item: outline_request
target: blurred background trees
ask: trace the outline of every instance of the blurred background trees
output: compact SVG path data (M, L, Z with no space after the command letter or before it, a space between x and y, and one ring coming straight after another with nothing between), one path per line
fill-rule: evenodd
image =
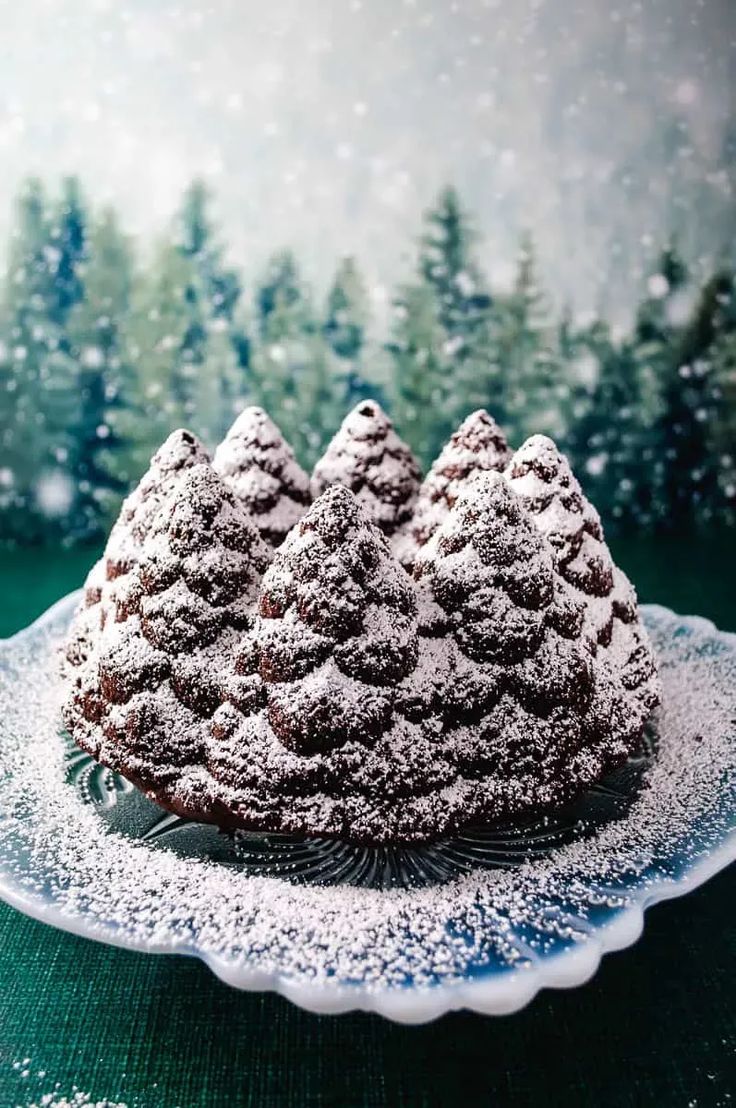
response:
M142 258L110 209L93 211L76 179L67 179L54 198L37 179L28 181L18 198L0 302L0 540L17 544L96 541L105 532L126 490L139 477L157 446L173 427L186 424L213 446L245 403L266 406L307 467L312 465L348 410L366 396L376 397L391 413L400 432L427 466L454 427L475 407L488 407L516 445L534 431L552 435L566 452L608 526L624 532L638 528L681 530L736 522L736 292L732 262L721 260L700 288L693 283L675 243L666 244L642 291L639 306L625 334L599 317L578 325L569 306L555 304L540 282L532 237L521 237L512 288L494 290L481 268L476 233L455 189L446 188L423 218L413 272L394 294L384 336L371 317L369 293L355 258L341 258L323 301L310 289L293 254L284 248L269 258L253 288L244 291L240 276L229 264L210 214L210 197L199 181L188 187L171 230Z

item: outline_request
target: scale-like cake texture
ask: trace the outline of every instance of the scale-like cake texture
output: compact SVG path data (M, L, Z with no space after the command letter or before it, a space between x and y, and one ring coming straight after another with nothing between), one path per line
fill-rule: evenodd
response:
M78 667L72 693L65 706L65 721L79 743L103 763L120 772L177 810L192 811L192 791L197 795L194 811L203 803L207 815L211 798L205 783L207 720L236 685L234 665L238 641L253 624L258 583L271 555L239 500L207 462L189 468L167 497L143 539L135 567L126 574L101 629L93 653Z
M470 416L433 470L442 516L415 554L410 575L392 552L388 538L417 490L412 461L376 405L354 411L337 456L354 460L303 513L274 552L276 508L290 488L305 489L276 430L260 410L250 409L219 453L221 476L188 431L172 435L127 503L104 557L92 573L67 645L65 721L77 743L174 812L223 826L329 835L365 842L423 841L452 833L463 825L559 805L595 781L634 750L658 693L651 652L637 615L635 594L610 559L596 515L550 440L531 439L499 475L504 442L484 412ZM279 474L276 501L259 513L261 477L275 458ZM358 471L364 443L373 461ZM239 495L236 468L247 477Z
M617 667L627 688L636 693L641 715L647 715L659 698L659 687L650 645L638 618L636 594L627 577L614 563L605 541L599 515L584 495L566 458L547 436L534 435L513 455L505 473L508 481L554 549L557 569L585 602L587 627L600 649L610 651L611 663Z
M201 442L190 431L179 429L171 433L152 458L148 469L136 487L124 501L101 558L91 569L84 584L82 601L71 630L66 651L66 663L73 669L89 655L115 601L116 594L125 587L125 579L137 564L143 544L157 519L162 505L191 467L209 462L209 456Z
M485 471L502 471L509 461L511 454L506 438L496 422L483 408L470 414L457 429L432 465L420 488L410 522L402 529L402 535L397 538L395 548L403 564L410 568L420 547L427 541L442 523L468 481L475 473Z
M281 543L292 526L300 519L311 499L309 478L297 462L292 448L287 444L278 428L261 407L248 407L239 416L214 454L213 465L250 512L264 539L275 547Z
M416 461L409 448L397 435L390 420L377 403L367 400L357 406L346 418L313 471L312 488L315 498L335 483L349 488L372 520L389 537L410 519L419 486L420 472Z
M128 571L135 564L140 547L156 518L159 507L183 472L194 466L209 461L209 454L194 434L184 429L178 429L171 433L153 457L148 470L132 493L124 501L118 519L113 527L103 556L106 568L106 577L112 578Z
M462 687L472 684L476 693L463 704L444 696L438 699L456 729L450 733L458 776L465 779L465 803L475 819L487 819L525 809L560 804L580 790L580 773L599 775L626 757L639 736L632 736L626 718L623 694L594 656L584 625L584 605L556 570L553 550L500 474L488 472L470 481L440 528L419 553L414 575L443 614L457 651L451 662L447 686L454 688L453 674L462 673ZM433 620L433 634L442 623Z
M342 745L349 739L377 739L391 718L394 687L416 664L417 640L416 597L411 582L393 558L384 535L372 525L348 489L335 485L324 493L289 535L263 580L260 599L259 668L267 686L268 713L271 726L284 743L305 754Z

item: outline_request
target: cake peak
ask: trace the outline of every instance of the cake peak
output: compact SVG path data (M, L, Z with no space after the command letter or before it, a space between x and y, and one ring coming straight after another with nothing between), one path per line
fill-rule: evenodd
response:
M241 439L248 441L256 438L261 442L275 442L280 444L285 441L277 425L262 407L255 405L245 407L239 414L230 427L223 441L215 452L215 457L221 451L224 444L235 439Z
M375 523L389 536L409 519L419 485L419 467L409 447L398 436L390 419L376 401L366 400L358 404L347 416L315 467L312 478L313 495L318 496L333 484L343 485L350 489Z
M486 409L479 408L469 414L458 427L443 450L441 455L449 452L460 443L467 447L478 451L495 449L498 455L508 457L510 452L506 437L499 425Z
M372 541L377 541L379 536L375 534L370 518L353 492L347 487L340 485L331 485L315 499L302 518L299 524L299 531L316 530L324 541L332 545L345 541L350 532L363 531L371 535Z
M256 527L246 510L232 491L208 462L189 467L182 475L166 501L151 528L144 547L158 537L164 535L184 553L192 552L203 545L216 547L226 545L232 538L233 527L249 536L249 546L261 546L262 542Z
M193 432L185 429L177 429L170 434L152 457L148 468L138 484L124 501L119 515L111 531L103 556L107 577L111 579L126 573L136 565L142 544L158 516L159 509L183 475L192 467L210 463L210 456L201 442Z
M523 649L535 650L542 641L545 626L542 611L552 603L554 591L554 559L548 544L501 474L485 471L474 476L468 483L440 527L419 553L414 571L415 578L429 588L433 598L448 614L460 647L475 660L507 660Z
M173 431L155 453L151 459L150 468L159 473L166 474L178 472L191 466L210 461L210 455L202 443L194 433L186 429L181 428Z
M297 462L294 452L275 423L261 407L251 405L242 411L215 452L213 466L250 512L264 539L272 546L278 546L302 514L310 499L309 478Z
M413 583L392 556L383 534L368 518L349 489L334 485L315 501L299 525L288 536L263 579L260 597L261 621L257 632L260 672L266 684L269 721L284 745L308 753L340 746L351 740L371 745L390 723L393 707L392 688L415 666L417 651L416 597Z
M498 424L485 409L478 409L468 415L458 427L435 460L420 487L412 518L397 546L402 562L410 569L418 549L427 541L443 521L467 483L475 473L503 470L511 455L507 440Z
M512 476L519 477L529 472L533 472L542 480L547 483L554 481L573 488L578 491L579 485L566 456L559 448L551 437L541 434L534 434L526 439L510 459L509 471Z

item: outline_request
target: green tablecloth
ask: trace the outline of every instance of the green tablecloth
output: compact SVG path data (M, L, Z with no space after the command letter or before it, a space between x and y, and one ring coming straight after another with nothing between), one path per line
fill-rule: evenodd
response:
M367 1015L315 1018L272 996L240 994L223 985L193 959L132 954L61 934L0 905L0 1108L72 1098L75 1086L93 1102L109 1100L138 1108L229 1108L233 1106L516 1105L667 1106L727 1108L736 1101L736 1023L733 987L736 947L733 872L726 872L687 898L657 907L649 913L644 937L634 948L608 957L592 983L571 992L546 992L516 1016L493 1020L461 1012L419 1029L396 1026ZM723 628L736 630L736 541L704 541L695 536L685 540L619 544L615 553L636 582L642 598L711 617ZM80 583L90 554L25 553L1 556L0 636L27 623L57 597Z

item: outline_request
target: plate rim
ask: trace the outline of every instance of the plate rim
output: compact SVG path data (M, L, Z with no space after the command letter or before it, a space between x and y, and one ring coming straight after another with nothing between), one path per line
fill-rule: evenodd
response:
M221 982L245 992L274 992L310 1013L324 1015L358 1011L376 1014L400 1024L428 1023L452 1011L469 1010L482 1015L508 1015L525 1008L542 989L569 989L584 984L595 975L604 956L634 945L642 934L647 910L659 903L685 896L736 861L736 828L722 842L676 880L662 880L635 892L631 904L619 911L613 920L588 933L583 941L531 965L472 981L416 987L383 987L376 990L361 984L320 986L291 982L277 974L250 969L222 956L170 943L150 944L119 938L114 930L67 913L39 897L20 892L0 869L0 899L26 916L67 933L106 945L150 955L173 954L199 959ZM42 630L81 598L81 588L61 597L23 629L0 641L1 651ZM683 616L660 604L641 604L640 609L655 616L675 618L701 632L715 633L736 649L736 633L720 630L712 621L700 616Z

